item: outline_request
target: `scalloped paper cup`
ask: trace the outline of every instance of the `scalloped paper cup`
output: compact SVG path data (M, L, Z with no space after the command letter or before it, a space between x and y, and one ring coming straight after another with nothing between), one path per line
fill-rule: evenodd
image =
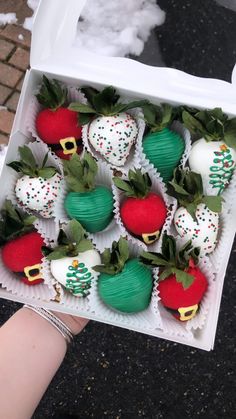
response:
M113 184L112 188L114 196L115 202L115 218L117 223L120 228L122 235L127 237L129 241L135 245L139 246L141 250L155 251L159 252L161 247L163 233L165 232L168 233L170 229L175 211L176 211L176 200L166 194L166 189L164 183L163 183L159 173L152 169L147 170L142 168L142 173L148 172L151 179L152 183L151 191L156 193L162 197L165 202L168 211L166 219L161 232L160 236L158 240L152 244L147 246L146 244L137 238L127 231L121 219L120 214L120 205L128 198L124 195L126 194L120 190Z
M105 158L98 153L89 142L88 140L89 124L85 125L82 132L82 139L85 149L91 153L96 159L101 161L105 163L109 167L115 170L120 171L127 174L130 169L136 168L140 168L140 160L138 151L139 145L142 141L143 136L145 128L145 123L143 119L143 115L139 108L135 110L130 110L127 112L135 118L137 123L138 129L138 134L135 143L131 148L128 158L124 166L116 166L111 164L105 160Z
M171 126L171 129L179 134L184 140L185 144L185 148L184 152L182 156L178 167L183 168L185 167L191 150L191 136L189 130L186 129L180 122L176 121L175 120ZM143 151L142 142L142 141L138 143L138 152L142 167L148 172L150 171L148 170L154 171L159 174L158 169L157 170L154 166L147 158Z

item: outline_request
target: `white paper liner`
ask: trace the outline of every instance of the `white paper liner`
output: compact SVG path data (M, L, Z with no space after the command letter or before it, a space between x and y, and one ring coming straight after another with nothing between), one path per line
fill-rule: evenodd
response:
M62 177L63 172L63 168L60 159L56 159L53 154L44 143L35 141L33 142L27 143L28 148L31 150L38 164L42 164L44 157L48 152L48 159L45 167L50 166L54 166ZM33 214L39 217L41 216L35 212L25 207L23 208L20 206L16 198L15 192L15 188L17 180L22 177L22 173L18 173L12 169L8 177L9 187L9 191L6 197L12 201L13 205L17 206L22 209L29 214ZM54 217L55 209L57 205L57 201L59 198L60 192L55 201L55 206L53 209L52 219ZM19 153L17 159L21 160ZM60 186L60 190L61 188L63 186ZM63 184L63 179L62 182Z
M12 272L7 269L3 263L0 251L0 270L1 274L0 281L1 286L14 295L21 297L30 298L44 302L48 302L54 298L56 294L55 290L51 283L47 281L43 273L44 283L36 285L29 286L20 281L18 277ZM43 272L43 268L42 271Z
M167 334L173 337L183 337L189 340L193 339L195 330L203 328L210 308L214 302L214 298L215 292L214 293L215 283L215 276L213 267L208 257L200 259L198 266L203 273L206 277L208 281L208 287L206 292L201 301L200 307L198 312L194 318L186 322L182 322L174 318L163 306L160 299L159 305L159 309L161 316L163 328L163 331Z
M214 272L216 273L220 272L222 261L224 260L225 256L225 245L228 241L232 235L232 227L230 222L229 222L232 215L228 213L228 211L224 203L223 207L223 211L220 216L220 228L218 238L218 242L216 247L214 251L209 256L210 261L212 265Z
M135 118L138 128L138 133L137 138L135 144L131 148L128 158L123 166L117 166L113 165L106 161L102 155L95 150L88 140L88 136L89 124L84 125L82 132L82 139L85 149L91 153L96 159L101 161L105 163L109 167L117 170L127 174L130 169L136 168L140 168L140 161L139 154L138 150L140 146L139 145L142 141L143 136L145 128L145 123L143 119L143 114L139 108L134 110L130 110L127 112Z
M185 148L184 152L182 156L178 167L183 168L185 167L190 154L191 148L191 136L189 130L184 127L180 122L176 121L174 121L171 126L172 130L177 132L184 140L185 144ZM141 140L137 145L139 157L141 162L141 166L148 172L149 170L154 171L159 174L158 170L154 167L154 166L147 158L143 151L142 142ZM161 176L160 177L162 180Z
M120 214L120 206L123 201L127 199L125 193L120 190L113 184L112 188L115 201L115 218L118 225L123 236L127 236L128 240L132 243L138 246L144 250L159 252L161 247L162 239L164 232L168 233L173 220L174 214L176 210L177 202L176 200L166 194L166 188L159 173L152 169L147 170L142 168L142 173L148 172L151 179L152 183L151 191L157 193L162 197L165 202L168 211L166 219L161 232L160 237L157 241L152 244L148 246L143 242L129 233L126 229L121 219Z
M153 289L150 303L148 308L138 313L123 313L109 307L104 303L99 296L98 291L98 281L99 279L92 284L91 291L89 298L90 308L91 312L95 314L98 318L110 322L116 322L125 327L131 327L140 328L148 330L162 329L162 320L160 316L158 305L159 298L156 289L157 275L158 269L153 274ZM129 246L130 252L131 257L137 257L140 252L140 248L134 244L129 242Z
M39 112L45 108L40 104L35 96L32 96L32 98L27 109L27 114L26 125L28 130L32 135L35 138L41 139L40 138L37 132L35 122L36 124L36 119ZM81 91L78 91L76 87L70 87L69 85L68 90L68 101L69 103L74 102L80 102L84 104L88 103L84 95ZM39 91L40 85L39 88L34 92L36 93Z

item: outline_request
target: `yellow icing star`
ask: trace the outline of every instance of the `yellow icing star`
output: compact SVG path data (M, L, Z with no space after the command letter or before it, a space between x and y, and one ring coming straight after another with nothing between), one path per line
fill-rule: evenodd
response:
M72 265L74 268L78 268L79 263L78 260L73 260Z
M228 147L224 144L220 146L221 151L227 151L228 149Z

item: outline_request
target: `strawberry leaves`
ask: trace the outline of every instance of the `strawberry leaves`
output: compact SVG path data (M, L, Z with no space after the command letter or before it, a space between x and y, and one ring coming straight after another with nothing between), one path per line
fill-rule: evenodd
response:
M200 111L195 109L185 108L183 107L182 117L183 123L191 132L205 138L207 142L208 141L223 141L230 147L236 149L236 118L229 119L227 115L223 113L222 108L215 108L211 110L204 110Z
M101 256L102 264L103 265L97 265L93 267L94 270L101 273L106 273L110 275L115 275L122 271L124 268L125 264L129 258L129 251L128 244L127 240L122 237L121 237L118 242L114 241L112 244L112 249L105 249Z
M144 115L144 119L149 128L150 128L151 132L157 132L162 130L166 127L169 127L177 115L174 108L171 105L164 103L159 106L150 103L143 105L142 107Z
M159 277L160 280L163 280L167 278L171 275L175 275L177 282L181 282L184 288L188 288L192 284L194 280L194 276L188 273L187 270L191 263L197 264L200 250L199 248L192 248L191 241L187 242L179 251L177 251L176 244L174 237L164 234L163 239L162 249L162 253L148 252L143 252L140 257L140 261L144 264L153 267L161 267L161 273Z
M148 173L143 174L141 170L139 169L135 169L133 170L129 170L128 176L128 180L124 180L119 177L118 176L113 178L113 181L116 187L124 192L126 196L131 197L140 198L144 198L149 194L152 183Z
M73 155L70 160L63 160L64 172L66 181L69 187L70 191L77 192L89 192L95 188L95 179L98 169L96 161L89 152L85 152L83 158L80 158L77 153Z
M202 179L201 175L192 171L176 168L174 172L173 180L169 182L168 189L168 194L172 196L178 200L179 205L185 207L194 220L196 217L196 211L197 207L200 203L204 203L211 211L218 213L222 211L222 206L223 198L219 196L207 196L203 195L203 188Z
M93 249L93 245L92 245L91 241L86 238L86 233L85 231L79 222L73 219L69 222L68 227L68 233L66 234L64 230L60 229L57 241L58 245L53 249L43 245L42 250L43 254L47 257L48 260L54 260L61 259L65 257L74 257L79 255L77 254Z
M88 105L83 104L74 102L70 104L69 109L74 111L79 112L79 120L82 125L89 123L94 117L99 115L112 116L119 114L117 113L125 112L130 109L141 107L149 102L146 100L134 101L127 104L121 103L119 101L120 97L116 90L113 86L107 86L100 92L96 89L88 87L81 88L81 92L84 94L88 101Z
M49 80L44 74L43 76L42 84L38 94L36 94L36 97L39 103L43 105L46 108L48 108L54 111L66 104L67 99L67 96L68 92L66 87L63 87L59 81L55 79L51 80Z
M36 217L24 213L15 208L10 200L6 200L1 211L0 228L0 246L7 242L15 238L32 231L34 227L33 223L36 221Z
M57 172L57 168L51 166L45 167L48 159L48 153L45 155L41 166L38 165L34 156L32 152L28 146L24 144L24 146L18 148L20 156L20 161L14 161L8 164L7 165L17 172L34 178L41 177L44 179L49 179L53 177Z

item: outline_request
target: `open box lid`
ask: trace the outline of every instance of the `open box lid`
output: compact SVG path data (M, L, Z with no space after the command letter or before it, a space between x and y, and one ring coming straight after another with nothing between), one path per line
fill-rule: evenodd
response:
M98 55L76 46L74 41L79 17L86 3L86 0L41 0L35 17L32 38L30 61L31 67L42 72L52 73L56 75L63 75L85 81L90 81L107 85L111 84L130 93L135 92L134 96L140 96L157 97L162 100L170 99L174 103L183 103L193 106L209 108L220 107L229 114L236 115L236 98L235 89L232 84L221 80L196 77L175 69L148 66L127 58L110 57Z

